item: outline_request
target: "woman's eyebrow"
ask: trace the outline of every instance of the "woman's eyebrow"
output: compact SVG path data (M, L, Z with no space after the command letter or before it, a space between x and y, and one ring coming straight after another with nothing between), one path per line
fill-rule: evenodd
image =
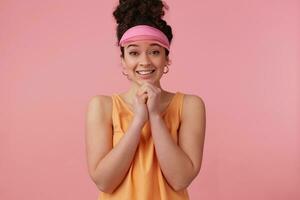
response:
M160 48L160 45L156 43L151 43L150 46L159 46Z
M135 44L131 44L127 46L126 49L132 46L137 47L139 46Z
M135 44L131 44L127 46L126 49L130 47L137 47L140 45ZM156 43L151 43L150 46L156 46L160 47L160 45Z

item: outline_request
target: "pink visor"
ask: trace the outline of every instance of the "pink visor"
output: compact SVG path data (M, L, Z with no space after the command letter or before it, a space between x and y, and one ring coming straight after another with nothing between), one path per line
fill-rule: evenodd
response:
M127 44L135 41L144 40L152 40L154 41L165 48L169 50L170 48L169 40L168 39L164 33L158 29L147 25L138 25L129 29L125 32L120 40L119 45L120 46L124 47Z

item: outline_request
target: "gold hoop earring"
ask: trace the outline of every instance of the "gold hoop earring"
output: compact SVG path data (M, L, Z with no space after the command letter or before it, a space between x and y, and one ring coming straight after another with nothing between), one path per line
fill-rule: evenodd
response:
M131 80L128 75L129 74L127 74L122 71L122 74L127 77L128 80Z
M166 74L169 72L169 68L168 65L165 65L165 66L167 69L167 71L164 70L163 73Z

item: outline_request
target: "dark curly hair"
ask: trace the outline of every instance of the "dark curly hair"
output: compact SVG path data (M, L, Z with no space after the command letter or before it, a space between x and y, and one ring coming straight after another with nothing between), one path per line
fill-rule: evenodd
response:
M163 9L165 6L161 0L119 0L119 5L114 9L113 15L117 23L116 33L118 41L119 42L123 34L130 28L137 25L148 25L156 28L163 32L167 37L170 43L171 43L173 37L172 30L171 26L168 25L165 20L162 19L165 13ZM120 47L121 53L121 57L124 57L124 47ZM165 49L167 57L169 54L169 50Z

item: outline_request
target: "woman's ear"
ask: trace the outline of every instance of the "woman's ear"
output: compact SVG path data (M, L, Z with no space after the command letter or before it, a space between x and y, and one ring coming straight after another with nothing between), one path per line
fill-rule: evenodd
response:
M122 73L124 74L128 74L127 71L127 69L125 61L123 57L121 57L121 61Z
M167 55L166 60L166 65L171 65L171 61Z
M124 58L124 57L121 56L121 64L123 69L126 68L126 64Z

